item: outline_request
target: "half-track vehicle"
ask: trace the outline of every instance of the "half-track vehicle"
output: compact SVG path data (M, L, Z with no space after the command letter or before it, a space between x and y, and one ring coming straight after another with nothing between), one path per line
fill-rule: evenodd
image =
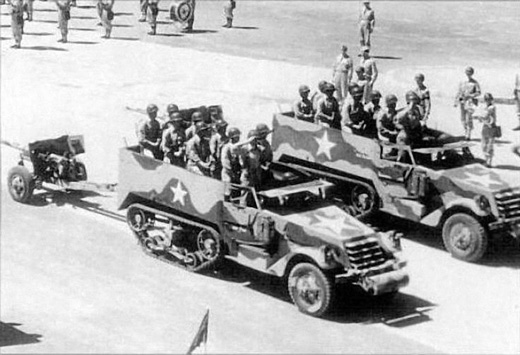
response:
M504 173L486 167L473 157L469 148L473 143L454 139L442 144L427 144L421 147L415 147L385 143L377 140L295 119L292 113L274 114L272 143L275 158L301 170L334 183L338 189L334 194L353 206L359 216L369 215L379 210L395 216L441 229L443 241L447 250L456 258L471 262L478 262L487 250L490 236L503 236L507 234L518 239L520 235L520 183Z
M219 180L195 174L185 169L139 154L139 147L121 148L118 191L118 209L127 209L127 222L144 252L161 260L193 272L201 272L214 267L225 257L245 266L264 273L286 278L289 292L299 310L313 316L321 316L329 307L334 296L337 282L347 282L361 287L373 296L392 295L408 283L408 276L404 268L407 262L402 259L399 236L395 234L377 232L350 215L339 206L323 198L324 191L333 184L309 176L284 164L271 163L272 176L261 190L230 184L234 194L229 202L224 199L226 184Z
M58 138L34 141L26 148L16 144L3 141L1 142L20 151L20 159L17 166L13 167L8 173L7 181L9 193L15 201L23 203L28 202L36 189L44 189L46 184L56 188L68 190L114 191L114 184L100 184L87 181L87 171L84 163L79 160L76 156L85 152L83 136L79 135L74 136L64 135ZM26 164L33 167L31 171Z

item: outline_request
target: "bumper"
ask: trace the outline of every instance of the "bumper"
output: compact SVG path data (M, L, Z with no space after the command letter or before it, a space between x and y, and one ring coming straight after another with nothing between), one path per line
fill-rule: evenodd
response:
M505 232L509 233L512 237L520 239L520 217L515 217L517 218L512 218L510 219L493 222L489 224L489 229L494 232Z

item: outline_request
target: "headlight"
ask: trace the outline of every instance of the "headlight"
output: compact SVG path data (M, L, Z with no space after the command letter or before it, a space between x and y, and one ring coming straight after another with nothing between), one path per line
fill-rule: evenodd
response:
M491 208L490 202L489 201L486 197L482 195L479 195L474 198L474 199L477 205L481 210L485 212L489 212Z
M390 231L383 233L379 233L383 248L388 252L393 254L394 253L402 251L401 242L401 238L402 234L394 231Z

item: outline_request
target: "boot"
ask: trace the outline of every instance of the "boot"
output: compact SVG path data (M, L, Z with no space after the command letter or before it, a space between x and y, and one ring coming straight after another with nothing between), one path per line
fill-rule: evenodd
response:
M232 19L228 18L226 18L226 24L225 24L221 27L227 28L231 28L232 26Z
M141 22L145 22L146 20L146 13L142 13L141 16L138 21Z
M149 31L148 34L151 35L156 35L156 26L152 26L150 33Z

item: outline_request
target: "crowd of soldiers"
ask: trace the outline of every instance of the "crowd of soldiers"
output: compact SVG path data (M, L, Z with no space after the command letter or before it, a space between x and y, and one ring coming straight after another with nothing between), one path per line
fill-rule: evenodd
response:
M272 148L266 137L272 132L267 125L261 123L247 133L247 140L241 141L241 131L235 127L228 127L228 123L218 114L212 114L204 115L203 110L195 110L190 116L191 121L187 127L183 116L177 105L171 104L167 106L167 118L163 124L157 119L158 107L154 104L150 104L147 108L148 119L142 122L138 128L138 142L144 153L152 154L155 159L161 160L186 169L197 174L212 177L230 183L258 189L269 176L268 168L273 158ZM225 184L228 185L225 195L226 201L231 198L233 192L230 184Z

